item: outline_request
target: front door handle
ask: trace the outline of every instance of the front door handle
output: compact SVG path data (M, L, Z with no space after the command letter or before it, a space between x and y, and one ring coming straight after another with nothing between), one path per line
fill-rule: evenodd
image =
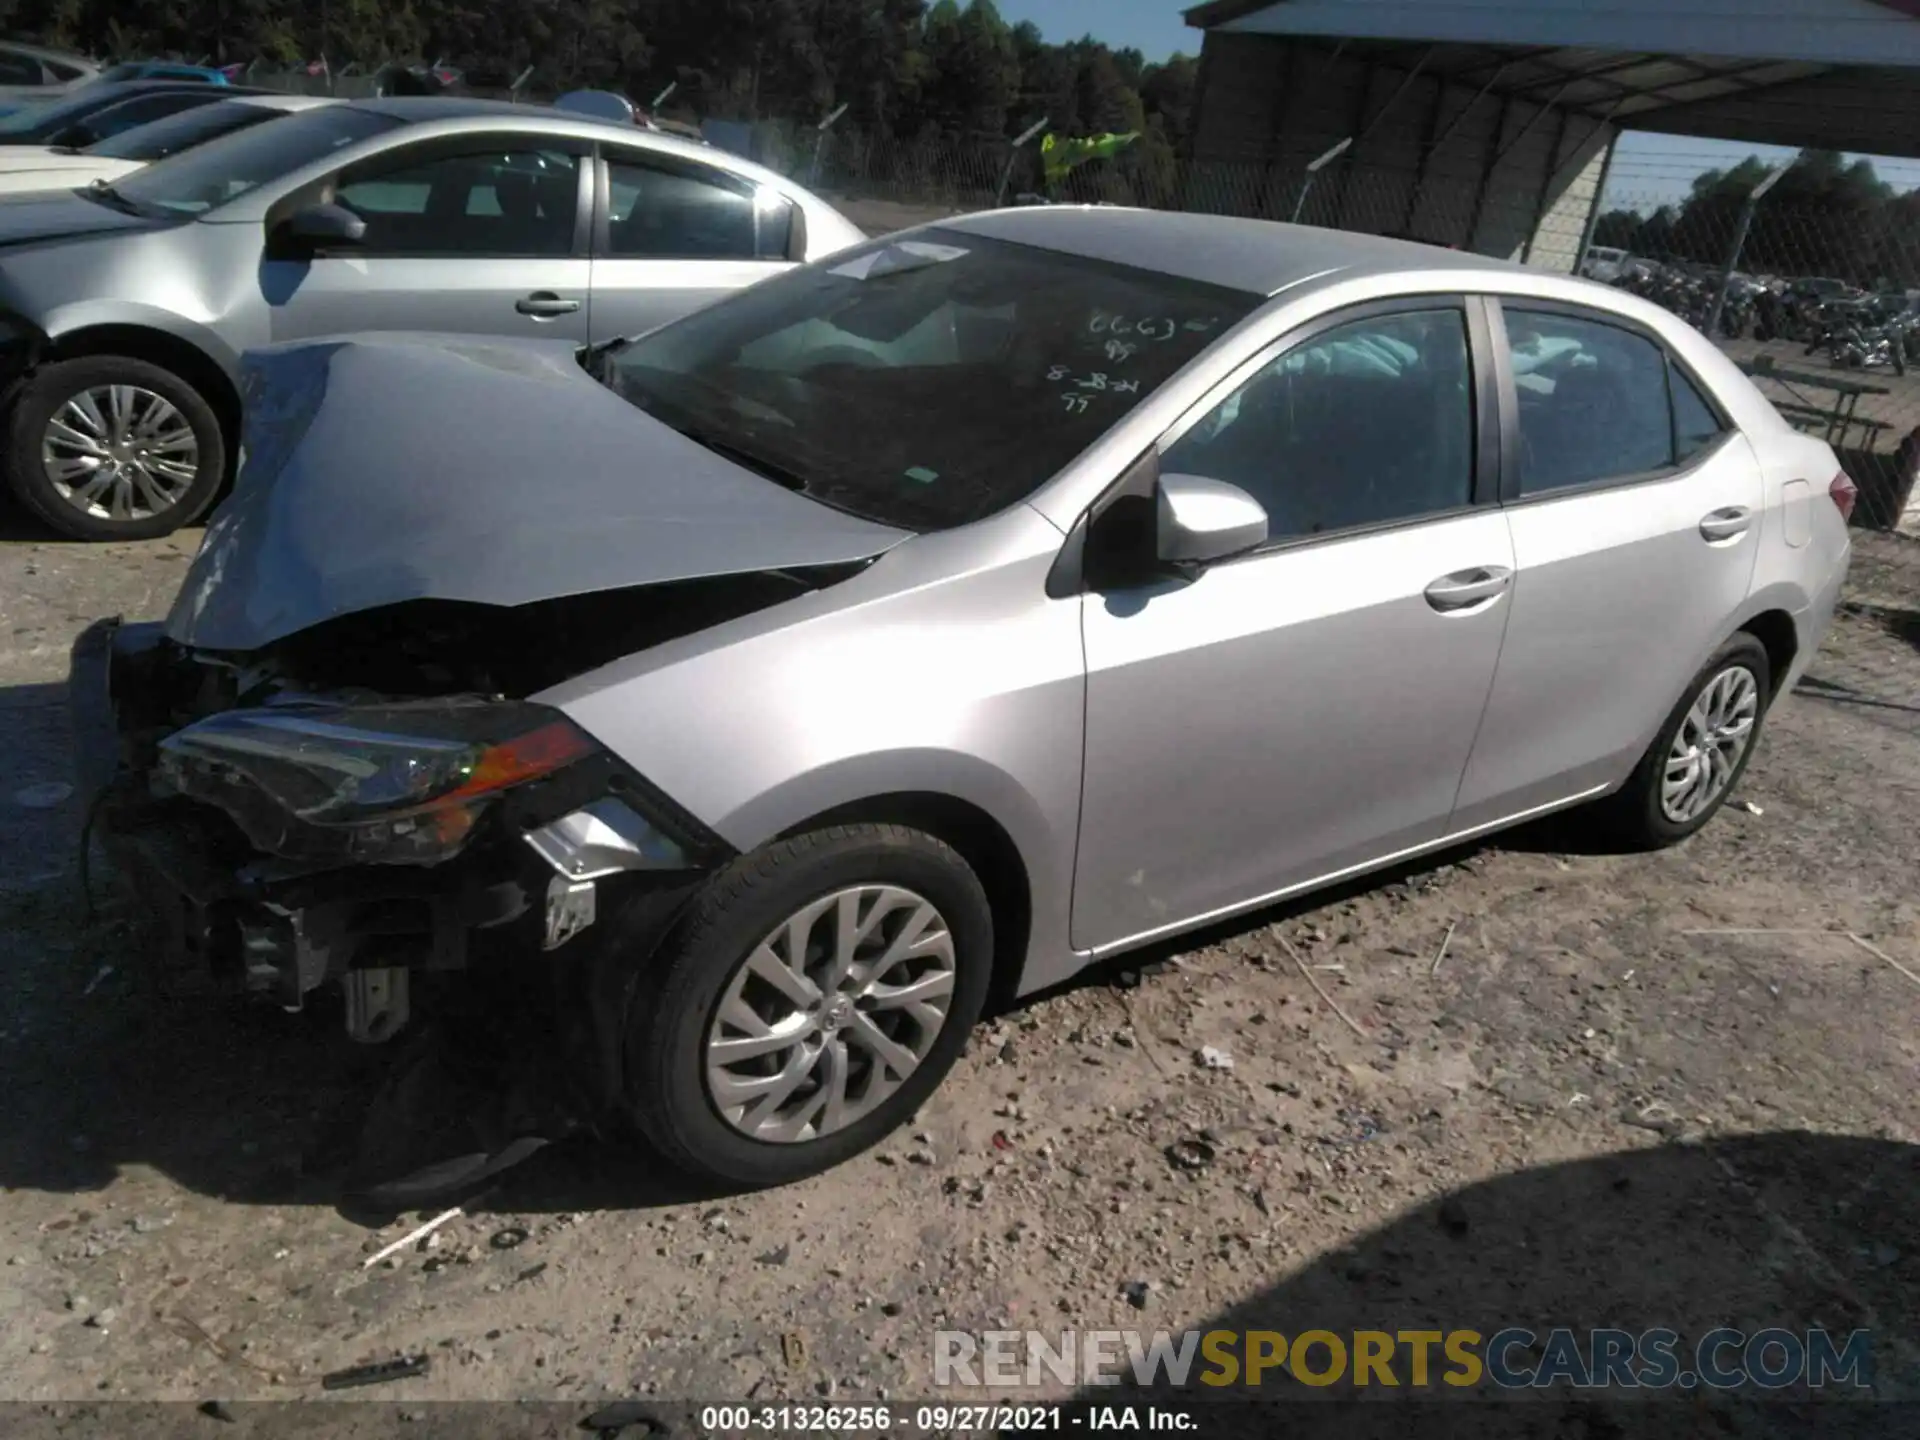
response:
M1710 513L1699 522L1699 532L1707 542L1718 542L1735 538L1747 531L1751 524L1751 511L1745 507L1736 506L1723 508Z
M1452 573L1434 581L1425 588L1425 598L1432 608L1443 613L1457 613L1480 607L1496 599L1511 586L1513 572L1505 567L1487 566Z
M537 291L517 301L515 307L520 314L538 318L553 318L578 312L581 307L579 300L565 299L550 291Z

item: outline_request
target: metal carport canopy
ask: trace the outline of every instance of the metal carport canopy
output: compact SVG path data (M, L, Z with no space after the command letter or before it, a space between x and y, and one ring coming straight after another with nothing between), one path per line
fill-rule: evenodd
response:
M1611 121L1624 128L1769 144L1920 158L1920 0L1525 0L1215 0L1185 13L1188 24L1205 30L1319 40L1353 58L1426 73L1508 96Z

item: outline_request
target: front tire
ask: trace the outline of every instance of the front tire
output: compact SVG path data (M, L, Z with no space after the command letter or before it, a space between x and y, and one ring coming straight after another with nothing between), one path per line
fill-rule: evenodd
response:
M1758 741L1772 690L1771 664L1765 647L1752 635L1742 631L1725 642L1690 683L1626 784L1600 806L1602 819L1617 840L1630 848L1646 850L1675 845L1704 827L1722 807L1744 773Z
M727 1186L757 1188L785 1183L828 1169L877 1143L917 1112L957 1059L987 996L995 940L991 908L978 878L956 851L933 836L899 826L860 824L802 834L743 857L712 878L636 986L624 1032L627 1113L645 1138L683 1172Z
M226 445L218 418L199 390L167 369L129 356L95 355L51 363L34 372L16 392L8 419L5 449L8 483L31 513L65 537L86 541L136 540L161 537L197 519L215 499L226 472Z

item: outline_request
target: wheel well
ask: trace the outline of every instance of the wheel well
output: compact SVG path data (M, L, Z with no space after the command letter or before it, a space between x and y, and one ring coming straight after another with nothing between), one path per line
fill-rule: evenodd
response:
M1753 617L1740 628L1759 640L1768 653L1773 692L1778 695L1780 686L1797 655L1798 637L1792 618L1784 611L1772 610Z
M837 824L891 823L922 831L952 846L975 872L986 892L993 915L996 943L989 1006L995 1009L1012 1001L1026 955L1031 931L1031 887L1025 864L1009 834L990 814L969 802L944 794L915 792L877 796L850 803L791 827L781 838Z
M96 355L124 355L156 364L171 370L199 390L217 416L227 440L229 469L236 460L241 411L240 394L222 367L196 345L163 332L132 325L103 325L78 330L55 338L42 353L42 361L61 361Z

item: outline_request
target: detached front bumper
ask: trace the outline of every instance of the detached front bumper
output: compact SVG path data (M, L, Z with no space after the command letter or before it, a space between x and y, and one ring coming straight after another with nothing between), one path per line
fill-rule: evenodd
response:
M105 620L88 627L71 650L70 683L75 776L86 824L82 844L97 842L152 933L151 958L167 993L248 993L298 1011L312 992L337 980L346 994L348 1031L361 1041L385 1040L407 1021L411 974L545 961L595 923L603 885L641 887L662 928L705 872L640 876L623 833L624 804L591 772L506 807L494 838L440 865L320 864L283 859L257 850L225 812L198 800L156 794L151 779L159 739L174 730L196 682L159 626Z

